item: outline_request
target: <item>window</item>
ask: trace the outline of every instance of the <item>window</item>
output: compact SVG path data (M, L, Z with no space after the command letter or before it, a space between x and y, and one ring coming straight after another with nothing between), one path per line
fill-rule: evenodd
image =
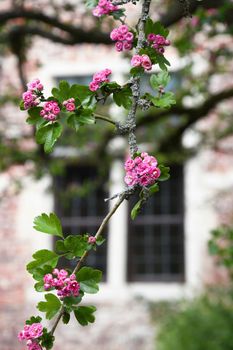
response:
M160 183L160 191L150 198L147 204L140 215L133 221L129 219L128 230L128 281L184 281L184 250L183 227L183 167L178 165L171 167L171 177L168 181ZM129 207L132 208L135 198L130 201Z
M97 177L96 167L87 166L66 166L65 173L61 176L56 176L54 179L55 203L55 209L61 220L66 235L88 233L92 235L96 233L97 230L108 210L108 204L103 201L108 195L103 187L95 184ZM92 251L86 259L87 265L98 268L102 271L105 279L106 273L106 257L107 243L104 243L96 252ZM77 190L87 186L91 186L91 196L89 192L86 197L77 195ZM73 261L71 262L64 259L62 263L64 267L64 263L68 267L73 268L77 263ZM106 235L106 230L104 235Z

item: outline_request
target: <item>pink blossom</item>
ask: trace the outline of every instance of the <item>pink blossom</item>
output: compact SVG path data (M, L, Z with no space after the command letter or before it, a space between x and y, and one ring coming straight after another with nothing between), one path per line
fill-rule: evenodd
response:
M76 276L73 274L69 275L67 271L63 269L59 270L60 269L54 269L52 275L50 274L45 275L43 281L44 279L44 288L47 290L55 288L57 291L57 295L62 299L65 297L74 296L76 296L75 297L79 295L80 287L79 283L76 280Z
M152 64L150 58L146 55L142 55L142 62L141 64L144 69L148 71L152 69Z
M157 166L157 161L155 157L151 156L150 157L147 153L143 152L140 156L138 156L134 159L130 158L130 157L126 160L125 165L126 176L125 177L125 181L128 186L133 186L139 184L137 185L145 186L152 185L160 175L160 170Z
M123 45L123 49L126 50L131 50L132 46L132 43L128 42L124 42Z
M121 41L117 41L115 44L115 47L118 52L122 51L123 49L123 43Z
M128 33L128 26L126 25L122 25L118 27L118 31L120 34L124 34Z
M110 0L99 0L98 5L94 8L92 12L94 16L99 17L104 16L102 15L107 15L111 14L119 9L118 6L113 5Z
M138 55L134 55L131 60L131 65L135 67L137 67L141 66L142 62L142 56Z
M91 244L95 244L96 242L96 238L94 236L90 236L88 239L88 243Z
M35 339L41 337L43 333L43 328L42 324L38 323L33 323L30 327L30 337L31 339Z
M164 46L168 46L170 45L170 41L163 36L159 34L150 33L147 37L148 43L153 48L160 54L163 54L165 51Z
M113 72L111 70L106 68L106 69L103 70L94 74L92 82L90 82L89 87L89 88L91 91L95 91L99 89L102 83L107 82L109 82L108 76Z
M111 33L110 34L110 38L114 41L116 41L115 47L118 52L122 51L123 50L131 50L133 46L133 43L134 37L133 33L129 31L129 29L127 25L122 25L117 28L113 29Z
M38 91L42 91L43 90L43 86L40 81L39 79L34 79L33 81L27 84L27 86L28 90L34 92Z
M28 350L42 350L42 347L36 342L32 342L29 344L27 344L28 348Z
M71 112L75 110L75 99L73 98L71 98L63 102L63 104L65 107L67 111Z

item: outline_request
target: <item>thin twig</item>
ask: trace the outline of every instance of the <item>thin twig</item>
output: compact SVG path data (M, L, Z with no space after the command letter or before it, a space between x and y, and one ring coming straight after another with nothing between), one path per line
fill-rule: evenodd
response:
M125 197L126 196L122 195L113 207L105 217L102 222L95 236L96 239L100 236L107 224L110 219L116 211L123 201L124 201ZM59 323L59 322L63 315L65 310L63 305L59 313L51 330L50 333L51 334L53 335ZM83 262L89 253L90 252L86 250L81 257L73 271L72 274L75 274L80 268Z
M103 120L112 124L115 126L117 126L117 123L109 118L105 116L95 113L92 114L96 117L94 118L98 119Z

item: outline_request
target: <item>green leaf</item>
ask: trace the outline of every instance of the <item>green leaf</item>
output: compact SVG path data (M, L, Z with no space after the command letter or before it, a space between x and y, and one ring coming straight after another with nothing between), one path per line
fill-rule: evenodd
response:
M67 100L70 96L70 86L68 82L63 80L59 82L59 86L60 92L59 91L60 97L63 100L61 101Z
M50 215L48 215L44 213L40 214L42 215L36 217L34 220L34 224L33 228L38 231L56 236L63 237L62 228L60 221L57 216L53 213L50 213Z
M98 1L99 0L86 0L85 3L86 7L90 9L94 8L96 5L97 7Z
M113 93L113 98L115 102L118 106L122 106L126 109L130 109L130 108L132 104L132 92L130 88L128 87L124 87L126 88L123 88L119 91Z
M42 337L41 344L44 350L44 347L47 350L48 350L52 349L55 338L50 332L48 332L46 328L43 328L43 333Z
M39 316L33 317L35 316L31 316L31 318L27 320L26 320L25 324L30 325L34 323L40 323L42 320L43 319Z
M62 125L57 122L54 122L54 123L41 127L36 133L36 139L37 143L42 144L44 144L44 151L47 153L51 152L57 140L60 136L62 132Z
M38 129L47 123L49 122L47 121L40 116L40 112L42 109L42 107L32 107L32 108L28 110L29 117L26 120L27 123L31 125L35 125L36 127L36 129Z
M42 281L38 281L40 282L35 283L34 288L37 292L44 292L45 291L44 286L44 282Z
M150 78L150 82L151 86L154 90L156 90L161 86L166 87L170 80L170 77L168 71L164 70L156 74L152 74Z
M155 22L153 25L153 32L151 33L158 34L159 34L165 37L166 38L168 36L169 32L169 30L164 27L161 23L162 22L157 21L159 22Z
M170 66L170 62L165 58L163 54L156 53L156 52L155 50L156 62L157 63L158 63L160 68L163 70L167 70L167 66Z
M76 318L79 323L83 326L89 325L88 324L88 323L92 323L95 321L95 317L93 314L96 310L97 309L93 306L79 306L74 312Z
M134 206L132 210L131 211L131 217L133 221L136 217L137 217L141 210L143 202L143 200L139 200Z
M154 23L151 18L148 18L145 24L145 32L146 38L148 34L153 33L154 27Z
M67 249L66 249L64 244L64 240L57 240L55 244L55 249L58 253L62 253L67 251Z
M120 9L116 11L114 11L111 13L112 17L116 20L118 20L123 16L124 16L125 9Z
M80 124L94 124L95 122L95 117L93 115L93 110L91 109L83 109L82 111L81 109L79 116L78 115L78 120Z
M157 181L165 181L169 179L170 177L170 168L162 165L157 166L159 167L161 173L159 179L158 177Z
M151 195L159 191L159 187L158 183L157 183L153 184L153 185L149 187L149 194Z
M42 301L38 303L37 308L40 310L38 311L45 312L46 314L46 318L50 320L51 319L57 314L61 307L61 303L60 300L53 294L49 293L45 295L45 297L46 301Z
M154 97L150 95L148 96L151 101L155 107L162 108L170 108L172 104L173 105L176 104L176 101L174 97L174 93L172 92L166 92L159 97Z
M88 86L81 85L77 84L75 84L71 86L70 91L70 97L78 98L81 101L82 105L88 105L90 104L92 99L94 95L95 94L91 91L90 90Z
M22 99L19 104L20 109L21 111L25 111L24 105L24 101Z
M72 114L67 118L66 122L67 120L67 124L77 132L79 129L81 125L79 119L79 118L76 114Z
M90 267L83 267L76 273L77 280L80 284L81 290L84 292L92 294L97 293L99 289L98 284L101 280L102 276L102 272L99 270L94 269Z
M101 236L98 236L97 241L96 239L96 244L97 246L101 246L105 241L106 239Z
M144 68L142 67L133 67L132 69L131 67L130 74L135 77L136 76L142 76L140 75L144 74Z
M36 273L38 269L42 268L47 265L51 266L52 268L56 267L59 257L57 254L52 251L44 249L42 250L40 250L34 253L32 256L34 259L34 260L27 264L27 271L32 274Z
M64 324L68 324L70 320L70 313L66 312L65 311L62 317L62 320Z
M64 239L64 252L68 252L72 253L72 256L75 257L81 257L87 249L88 247L88 245L86 237L81 235L71 235Z

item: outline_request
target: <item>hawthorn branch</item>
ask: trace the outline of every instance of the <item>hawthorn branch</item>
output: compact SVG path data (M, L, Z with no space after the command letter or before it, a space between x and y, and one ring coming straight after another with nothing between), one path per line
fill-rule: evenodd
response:
M125 199L126 197L125 195L121 195L115 205L113 207L105 217L102 222L98 230L95 235L96 240L102 233L104 229L108 223L110 219L122 203ZM58 325L60 320L62 317L64 313L64 307L63 305L59 313L51 330L50 333L53 335ZM89 253L90 252L86 250L81 257L73 271L72 274L75 274L80 268L83 262L88 255Z

